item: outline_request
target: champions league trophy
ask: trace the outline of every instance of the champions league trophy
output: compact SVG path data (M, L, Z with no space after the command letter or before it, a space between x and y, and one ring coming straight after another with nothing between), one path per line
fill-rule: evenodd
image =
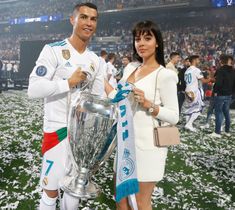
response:
M116 132L116 126L114 125L116 112L116 107L108 98L104 98L90 93L92 91L81 91L78 98L74 101L72 103L70 108L68 124L68 136L69 140L68 147L68 155L69 163L67 167L67 172L62 184L62 189L73 196L86 199L98 197L99 190L95 183L91 182L91 177L111 154L116 144L115 138ZM90 81L87 84L83 84L82 88L89 85L93 85Z

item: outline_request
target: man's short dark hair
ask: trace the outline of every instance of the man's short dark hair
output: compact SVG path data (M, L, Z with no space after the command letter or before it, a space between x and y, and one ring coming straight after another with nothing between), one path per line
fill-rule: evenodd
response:
M200 56L198 55L191 55L189 58L189 62L191 63L195 60L200 58Z
M84 3L79 3L75 5L73 9L73 14L76 10L77 12L80 8L80 7L84 6L94 9L98 12L98 9L96 5L92 3L88 2Z
M102 57L108 54L107 53L105 50L101 50L100 55Z
M109 53L108 56L108 61L109 61L114 58L115 60L116 56L114 53Z
M127 55L122 56L122 59L125 58L126 58L130 61L128 62L131 62L131 57Z
M176 56L180 56L181 55L177 52L172 52L170 55L170 59L171 59Z

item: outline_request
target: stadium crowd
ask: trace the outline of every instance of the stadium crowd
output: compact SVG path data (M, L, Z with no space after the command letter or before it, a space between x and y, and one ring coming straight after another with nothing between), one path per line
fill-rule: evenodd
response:
M219 25L213 26L195 27L191 26L179 28L166 29L165 30L163 26L163 31L165 46L165 53L168 57L173 50L179 52L182 57L186 57L192 54L200 54L205 62L210 62L210 66L215 66L216 59L220 54L225 53L233 55L235 54L235 40L234 36L235 32L235 24L232 25ZM49 34L18 34L19 35L11 34L0 34L0 52L2 60L13 60L11 61L19 60L20 46L20 41L39 40L61 40L68 36L69 32L68 33L64 33L56 34L49 33ZM117 54L130 53L132 45L131 40L131 32L128 26L122 29L123 25L118 28L111 28L97 31L96 37L109 37L114 36L121 37L120 41L121 42L117 44L122 44L123 49L116 45L117 49L113 52ZM102 48L104 48L109 52L109 43L102 43ZM92 40L92 44L96 44L96 41Z
M45 15L49 15L62 14L66 18L71 12L71 5L75 5L78 1L72 0L62 1L64 0L46 0L38 1L34 0L32 1L23 1L18 3L16 2L13 6L12 4L3 6L0 9L1 14L0 18L0 22L3 21L8 21L11 19L22 17L37 17ZM108 10L121 9L134 8L137 6L139 7L160 5L163 4L171 4L176 2L176 0L131 0L127 1L119 0L89 0L89 2L99 5L99 11L104 11ZM177 3L183 2L187 2L189 0L177 0ZM19 6L22 9L18 10Z

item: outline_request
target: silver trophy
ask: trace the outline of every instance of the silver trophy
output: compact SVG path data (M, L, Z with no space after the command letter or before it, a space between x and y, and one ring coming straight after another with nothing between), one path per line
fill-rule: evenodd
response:
M62 189L71 195L76 197L88 199L97 197L99 192L97 185L91 181L91 175L95 173L100 166L110 155L116 145L115 137L116 133L115 119L116 113L116 106L108 99L92 94L88 91L82 91L79 97L72 104L70 109L68 125L68 133L69 141L68 145L69 157L69 164L67 167L67 172L62 184Z

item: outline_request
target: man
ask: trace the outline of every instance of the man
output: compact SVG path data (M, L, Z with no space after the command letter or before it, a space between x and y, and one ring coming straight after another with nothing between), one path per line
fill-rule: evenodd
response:
M1 60L0 61L0 93L2 93L2 72L3 64Z
M6 63L7 76L7 80L10 81L11 81L12 77L12 73L13 65L10 60L9 60L7 64Z
M131 57L127 55L124 55L122 58L122 62L123 70L131 61Z
M131 62L131 58L129 56L125 55L122 57L121 63L122 61L122 65L116 74L115 79L116 77L117 82L119 82L119 81L122 77L123 76L123 72L126 66Z
M114 88L118 87L117 86L117 81L115 77L115 76L117 72L117 70L114 65L116 57L117 56L113 53L110 53L108 56L107 71L107 79L110 85Z
M203 100L202 102L203 95L203 91L200 82L205 83L209 83L210 79L211 78L205 79L201 71L198 67L200 63L200 60L198 55L193 55L189 57L190 67L186 70L184 78L186 83L186 87L185 91L186 95L185 109L184 113L186 116L186 122L185 129L189 130L193 132L196 132L196 130L193 126L193 122L197 119L201 112L204 105Z
M188 57L184 59L184 65L183 63L184 67L180 69L179 68L178 77L178 82L177 87L178 97L179 109L179 113L181 113L182 106L185 99L185 92L186 84L184 79L184 75L186 71L189 68L190 64L189 59Z
M101 50L99 60L100 58L100 65L102 66L104 78L107 80L107 62L106 64L107 55L108 55L106 51L105 50Z
M19 66L17 62L17 61L13 64L12 73L12 79L15 80L17 76L17 74L19 70Z
M235 75L233 67L233 57L229 55L221 55L220 58L221 68L216 72L216 76L214 88L214 97L215 119L215 132L210 135L211 137L220 138L221 138L221 128L223 117L224 115L225 121L225 135L227 136L231 136L230 131L230 115L229 110L233 92L233 89L235 85Z
M172 52L170 55L170 61L166 66L166 68L171 70L178 74L178 70L177 70L176 66L180 61L181 60L180 55L178 52Z
M59 183L65 175L65 167L67 163L68 165L66 144L68 143L67 132L67 124L69 105L72 100L76 98L79 92L78 88L81 82L85 80L88 73L91 75L94 82L92 93L102 95L104 87L103 75L99 68L99 57L87 49L88 42L96 30L98 14L96 5L90 3L83 3L75 5L70 21L73 27L73 31L71 36L63 41L45 45L30 76L28 91L29 98L44 98L44 136L42 146L43 160L40 181L43 190L39 210L56 210L56 202L58 195L58 191L60 187ZM64 193L60 207L64 210L77 210L80 201L76 198Z

